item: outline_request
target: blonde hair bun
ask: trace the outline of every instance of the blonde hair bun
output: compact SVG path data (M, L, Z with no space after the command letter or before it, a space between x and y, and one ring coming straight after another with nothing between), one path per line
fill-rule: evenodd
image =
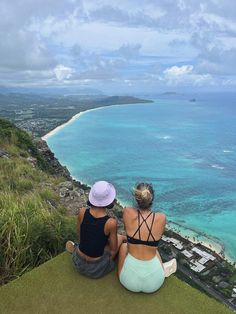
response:
M136 200L140 209L147 209L151 207L153 199L154 199L154 192L152 187L151 184L145 183L138 183L134 189L134 193L133 193Z
M152 197L150 191L148 189L144 189L146 190L141 191L141 195L143 199L148 200L150 200Z

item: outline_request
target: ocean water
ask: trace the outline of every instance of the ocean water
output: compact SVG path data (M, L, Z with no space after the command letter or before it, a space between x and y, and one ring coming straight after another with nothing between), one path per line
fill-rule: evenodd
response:
M117 190L118 199L125 205L133 205L132 188L138 181L152 182L156 193L153 209L165 212L171 225L178 231L204 241L216 243L224 249L227 256L236 261L236 94L197 94L195 103L188 100L192 97L186 96L156 97L152 104L137 104L107 107L86 112L63 128L51 134L47 139L48 144L62 163L68 167L74 177L81 181L90 185L99 180L107 180L113 183Z

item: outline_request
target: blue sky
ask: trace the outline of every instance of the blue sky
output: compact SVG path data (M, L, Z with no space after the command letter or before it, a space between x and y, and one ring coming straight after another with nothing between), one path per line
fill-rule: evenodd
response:
M236 84L236 0L210 0L206 1L188 0L121 0L117 1L109 0L10 0L1 0L0 5L0 86L37 87L58 87L95 88L107 93L117 93L160 92L168 90L180 91L185 90L235 90Z

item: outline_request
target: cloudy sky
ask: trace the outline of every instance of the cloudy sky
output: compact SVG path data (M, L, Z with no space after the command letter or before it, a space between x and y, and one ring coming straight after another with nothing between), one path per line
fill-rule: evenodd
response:
M169 90L235 90L236 84L236 0L118 0L0 0L0 86L48 87L71 86L85 88L95 88L108 93L141 92L155 92Z

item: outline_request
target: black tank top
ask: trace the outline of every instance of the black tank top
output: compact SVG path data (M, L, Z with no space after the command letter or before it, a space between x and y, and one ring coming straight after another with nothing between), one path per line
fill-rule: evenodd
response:
M104 230L104 228L105 224L110 217L107 215L103 217L97 218L96 218L90 214L90 210L89 208L85 210L84 217L80 227L80 242L79 247L80 251L90 257L94 257L94 258L102 256L104 252L104 249L108 241L109 236L105 235Z

